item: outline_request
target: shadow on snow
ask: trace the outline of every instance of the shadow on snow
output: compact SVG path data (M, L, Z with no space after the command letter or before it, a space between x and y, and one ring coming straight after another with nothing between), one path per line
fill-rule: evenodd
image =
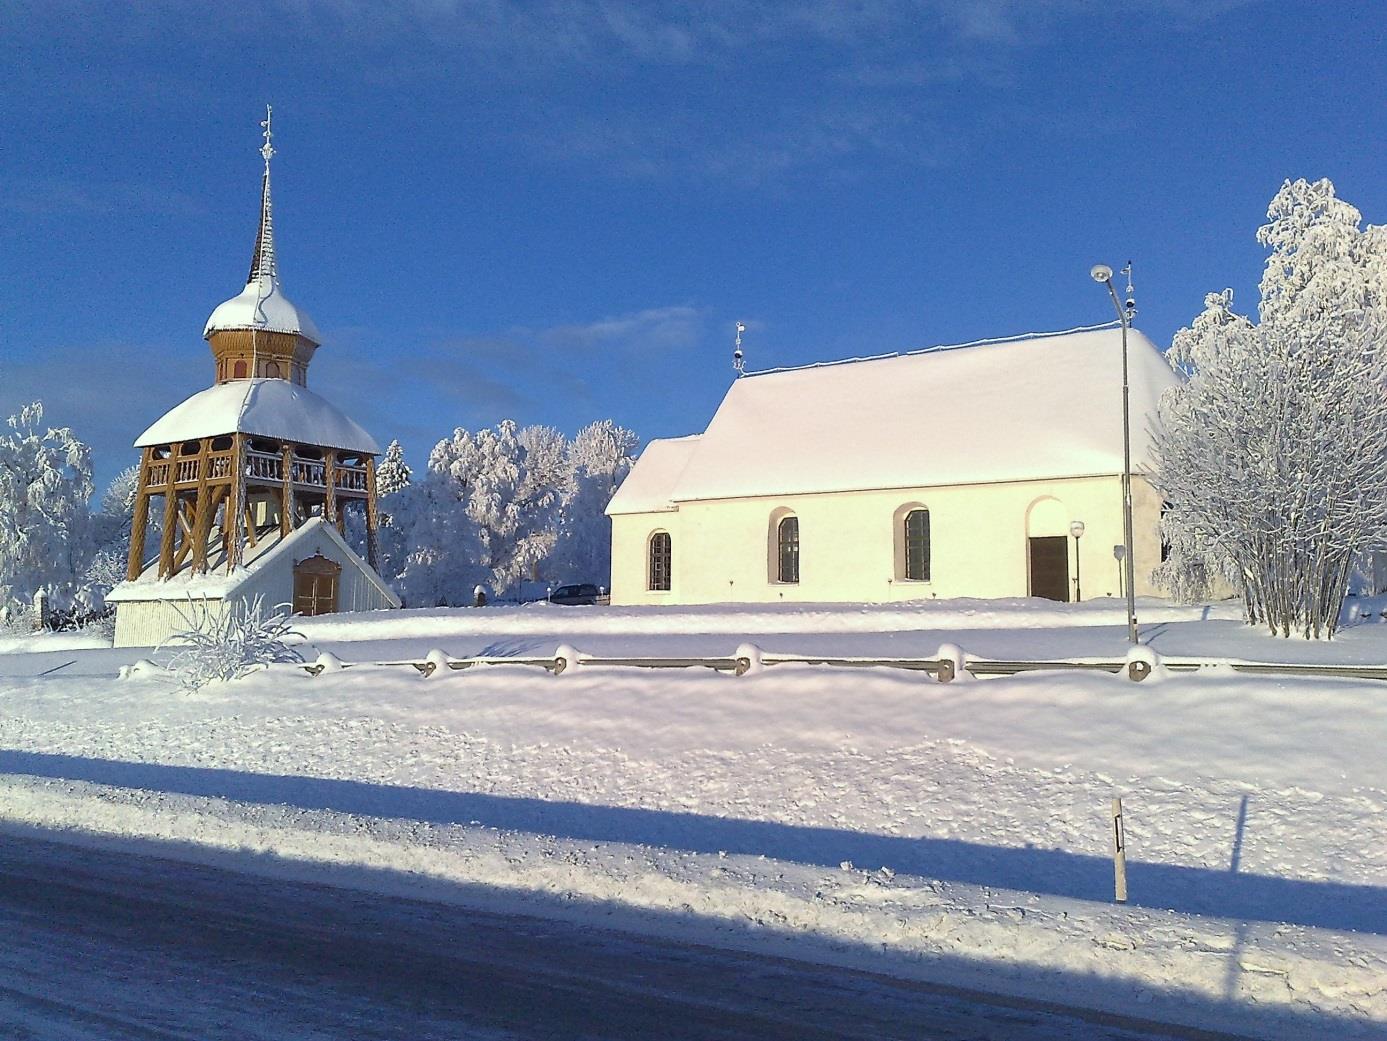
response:
M474 825L582 841L626 843L706 854L742 854L834 869L846 860L868 871L885 865L899 874L1090 901L1111 901L1113 864L1106 858L1054 849L1000 847L959 840L865 834L849 830L664 811L326 779L105 760L62 755L0 750L0 772L266 805L282 805L361 816L403 819L442 825ZM1129 905L1254 922L1269 922L1387 935L1387 887L1280 878L1218 869L1133 861L1128 862Z

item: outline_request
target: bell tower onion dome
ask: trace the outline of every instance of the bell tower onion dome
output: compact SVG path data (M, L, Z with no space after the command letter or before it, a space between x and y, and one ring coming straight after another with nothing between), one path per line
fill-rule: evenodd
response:
M272 145L271 110L268 105L266 119L262 122L264 143L260 150L264 161L260 221L246 287L237 295L220 304L211 314L204 329L204 338L210 343L216 363L216 383L249 378L280 378L305 387L307 366L322 338L310 317L283 295L278 276L273 232L270 163L275 151Z

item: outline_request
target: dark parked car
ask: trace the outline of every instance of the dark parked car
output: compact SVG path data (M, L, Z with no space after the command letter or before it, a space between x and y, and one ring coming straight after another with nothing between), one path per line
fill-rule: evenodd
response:
M595 585L589 584L571 584L558 587L552 591L549 597L549 602L558 605L594 605L598 603L601 595L599 588Z

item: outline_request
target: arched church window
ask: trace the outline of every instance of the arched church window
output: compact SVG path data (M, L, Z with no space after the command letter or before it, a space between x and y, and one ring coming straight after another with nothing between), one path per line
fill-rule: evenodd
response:
M797 516L789 515L782 518L777 527L777 581L784 583L798 583L800 579L800 540L798 520Z
M271 378L277 378L281 377L281 369L278 361L268 361L265 367L265 376Z
M928 510L921 508L909 511L904 520L903 538L904 546L904 579L912 581L930 581L930 519Z
M244 359L239 359L234 362L233 369L233 379L244 379L247 375L247 363Z
M667 591L671 590L672 570L672 540L669 532L656 532L651 536L649 546L648 588L652 591Z

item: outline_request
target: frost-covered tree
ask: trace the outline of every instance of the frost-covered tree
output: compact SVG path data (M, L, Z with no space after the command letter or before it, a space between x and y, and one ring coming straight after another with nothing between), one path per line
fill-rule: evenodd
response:
M639 441L638 436L608 419L592 424L578 432L568 451L569 478L561 505L557 540L546 568L548 575L560 581L589 581L604 585L610 585L611 557L611 528L605 510L616 490L631 468Z
M79 614L89 615L103 611L105 595L125 577L135 498L138 488L139 468L136 464L121 471L111 482L102 496L99 510L90 516L90 530L92 554L80 576L74 604ZM146 537L157 546L162 519L151 517L152 532Z
M1261 285L1259 322L1233 313L1230 292L1208 296L1205 311L1175 338L1169 357L1189 378L1162 400L1156 446L1160 460L1157 484L1170 503L1164 525L1172 551L1163 575L1171 589L1188 593L1211 575L1229 576L1243 592L1248 618L1283 636L1332 637L1351 572L1362 555L1387 545L1387 233L1380 227L1360 228L1360 213L1336 197L1331 182L1286 182L1273 200L1257 239L1271 251Z
M92 552L88 503L93 491L90 450L66 428L44 428L42 403L35 402L8 419L8 432L0 435L0 616L7 617L26 609L38 588L45 588L55 609L70 609L79 590L78 578Z
M525 450L524 477L515 497L521 532L511 564L518 581L539 578L558 538L561 505L567 495L572 479L569 463L569 441L558 431L548 426L530 426L519 432Z
M571 444L560 432L546 426L519 427L509 421L475 432L459 429L435 446L423 478L399 490L381 502L391 524L382 528L382 570L411 605L471 604L477 585L491 586L501 596L533 577L560 580L577 576L600 583L609 580L610 535L604 511L616 486L629 469L637 438L609 421L586 427Z
M376 485L378 494L382 499L396 493L409 486L412 481L412 470L405 461L402 447L398 440L392 440L376 469Z
M526 448L515 422L503 421L495 428L473 432L459 428L435 446L429 458L428 473L408 502L408 551L400 580L410 603L462 603L476 585L490 583L503 592L523 576L527 559L527 509Z

